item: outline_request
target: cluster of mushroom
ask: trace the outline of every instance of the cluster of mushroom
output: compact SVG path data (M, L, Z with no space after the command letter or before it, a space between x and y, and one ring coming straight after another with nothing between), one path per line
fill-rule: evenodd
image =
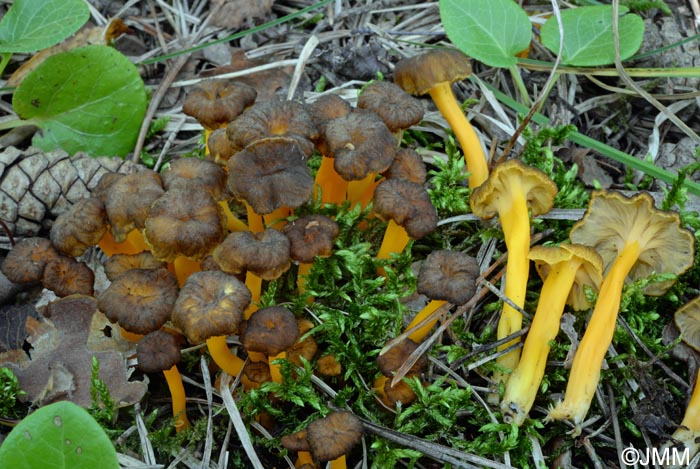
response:
M598 290L598 294L589 323L575 353L564 400L558 403L548 414L548 419L564 419L572 421L579 432L588 411L598 383L603 360L613 338L623 287L628 282L647 277L654 273L680 275L693 265L694 236L681 226L678 214L660 211L654 207L653 199L645 192L629 198L615 191L595 191L592 196L584 218L575 224L570 233L570 243L554 247L533 247L527 256L534 261L538 272L544 281L534 316L520 358L507 379L501 409L506 419L520 425L527 416L536 396L544 369L551 342L556 337L561 314L567 303L575 310L585 310L591 308L586 295L586 289ZM649 284L645 292L650 295L662 295L672 285L672 281Z

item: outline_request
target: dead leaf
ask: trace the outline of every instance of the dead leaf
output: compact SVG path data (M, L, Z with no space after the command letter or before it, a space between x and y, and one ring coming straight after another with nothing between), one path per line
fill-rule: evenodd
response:
M37 312L33 305L4 305L0 307L0 352L5 352L11 350L22 349L22 348L27 337L27 333L25 325L29 317L37 318Z
M255 25L256 20L262 20L270 14L273 0L212 0L212 8L215 9L221 4L221 7L212 19L212 25L218 27L235 30L244 26L250 27Z
M49 57L58 53L93 44L109 44L114 40L130 30L120 18L113 18L106 27L87 25L82 28L74 35L62 42L46 49L42 50L35 54L26 62L17 69L8 80L7 86L17 87L25 77L45 60Z
M105 383L118 406L132 405L142 398L148 388L144 382L128 380L130 374L127 369L125 355L133 353L133 344L125 344L118 333L105 336L104 327L108 322L102 313L97 310L96 299L86 296L74 295L49 303L44 312L44 316L39 321L29 317L27 321L27 341L32 347L28 355L21 349L22 355L13 350L0 354L0 366L8 367L16 374L21 388L27 393L26 398L39 407L57 400L66 399L84 407L91 406L90 390L92 358L96 357L100 364L100 379ZM110 325L116 330L116 325Z

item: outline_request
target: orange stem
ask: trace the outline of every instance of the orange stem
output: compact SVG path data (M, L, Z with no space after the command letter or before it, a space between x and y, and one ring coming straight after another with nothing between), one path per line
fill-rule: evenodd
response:
M206 340L207 347L210 354L217 366L230 375L235 377L239 375L243 368L244 364L243 360L239 357L233 354L226 343L226 336L214 336Z
M162 371L167 382L172 398L172 405L173 415L175 419L175 426L176 432L183 431L191 426L186 414L186 401L184 387L180 374L176 365L167 370Z
M334 159L329 157L324 156L315 178L315 185L316 191L321 190L321 203L341 204L346 198L346 193L349 182L342 178L334 169Z

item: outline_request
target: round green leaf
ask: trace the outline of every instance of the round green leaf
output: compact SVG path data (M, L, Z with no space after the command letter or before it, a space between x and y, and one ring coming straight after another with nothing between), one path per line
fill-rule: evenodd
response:
M608 5L589 6L561 11L561 16L564 33L564 41L562 55L562 63L577 66L600 66L614 63L615 57L612 26L612 6ZM621 60L624 60L632 56L641 46L644 34L644 22L638 15L628 13L628 7L619 6L620 17L618 23ZM543 26L541 30L541 41L548 49L556 54L559 49L560 36L556 17L551 17Z
M119 467L114 447L103 430L86 410L69 401L61 401L39 409L21 421L10 433L0 447L0 467L17 469L54 468L86 469L101 468L110 469Z
M516 63L516 54L526 49L531 41L531 24L525 11L513 0L440 0L439 4L441 20L447 35L452 42L467 55L490 66L499 67L510 67Z
M89 19L89 9L85 0L15 0L13 4L0 22L0 53L14 53L31 52L46 48L58 43L77 31Z
M146 110L147 102L145 87L135 66L121 53L107 46L91 45L49 57L23 80L13 96L13 106L18 115L42 130L33 139L33 145L46 151L61 148L69 153L84 151L93 156L123 156L133 149Z

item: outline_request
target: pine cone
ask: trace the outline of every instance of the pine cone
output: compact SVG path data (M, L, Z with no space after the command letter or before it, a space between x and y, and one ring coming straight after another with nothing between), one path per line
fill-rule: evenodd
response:
M94 158L80 152L72 157L63 151L57 150L45 153L35 148L30 148L24 151L9 147L0 153L0 218L9 228L13 236L17 238L41 235L44 231L49 229L54 219L79 199L87 197L103 175L108 172L131 173L138 167L130 161L119 158L104 157ZM9 240L0 229L0 247L9 247Z

